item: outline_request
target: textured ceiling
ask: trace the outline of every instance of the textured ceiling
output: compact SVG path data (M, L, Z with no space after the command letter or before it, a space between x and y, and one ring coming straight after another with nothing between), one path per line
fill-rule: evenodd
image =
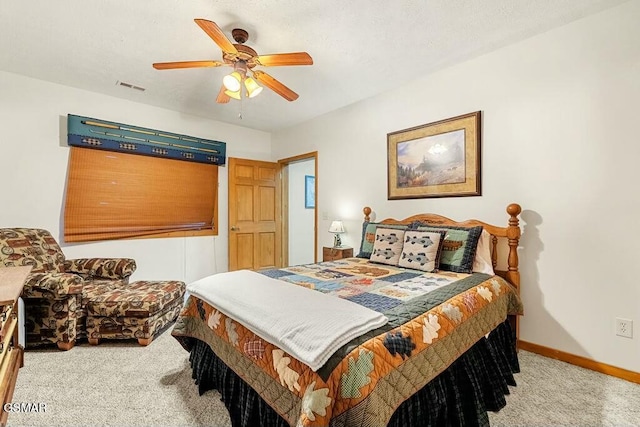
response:
M619 4L625 0L396 0L392 1L288 0L100 0L1 0L0 5L0 69L44 80L251 128L272 131L288 127L392 88L398 75L410 80ZM260 54L306 51L314 58L314 65L293 67L259 67L299 94L299 100L290 103L267 88L256 98L219 105L215 101L222 77L231 70L226 67L159 71L152 68L151 63L190 60L221 60L221 49L193 22L194 17L215 21L230 39L232 28L243 28L249 32L248 44ZM141 92L116 85L117 80L146 88ZM237 116L242 106L242 120Z

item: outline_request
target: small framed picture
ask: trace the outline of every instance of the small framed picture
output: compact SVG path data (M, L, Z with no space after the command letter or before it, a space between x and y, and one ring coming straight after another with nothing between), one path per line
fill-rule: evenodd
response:
M305 208L310 209L315 209L315 176L305 175Z

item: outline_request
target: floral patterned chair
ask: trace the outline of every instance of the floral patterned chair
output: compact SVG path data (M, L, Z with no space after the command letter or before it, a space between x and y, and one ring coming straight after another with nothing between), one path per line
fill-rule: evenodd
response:
M27 348L47 344L55 344L62 350L70 350L78 339L86 337L86 306L90 297L107 293L128 284L129 278L136 268L135 260L127 258L114 258L66 259L59 245L49 232L42 229L20 228L0 228L0 268L24 265L34 266L25 284L22 295L25 302L26 322L26 340Z

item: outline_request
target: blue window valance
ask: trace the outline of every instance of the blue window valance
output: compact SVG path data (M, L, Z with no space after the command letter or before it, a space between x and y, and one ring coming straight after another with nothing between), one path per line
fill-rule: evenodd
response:
M226 143L218 141L205 139L103 120L68 114L68 145L75 146L166 158L218 165L224 165L226 160Z

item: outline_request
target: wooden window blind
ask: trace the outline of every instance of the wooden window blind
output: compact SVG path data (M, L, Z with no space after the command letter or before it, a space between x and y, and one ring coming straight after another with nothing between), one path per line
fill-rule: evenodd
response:
M160 237L198 235L217 235L218 166L214 165L84 148L71 147L69 163L64 216L64 240L70 242L143 237Z

